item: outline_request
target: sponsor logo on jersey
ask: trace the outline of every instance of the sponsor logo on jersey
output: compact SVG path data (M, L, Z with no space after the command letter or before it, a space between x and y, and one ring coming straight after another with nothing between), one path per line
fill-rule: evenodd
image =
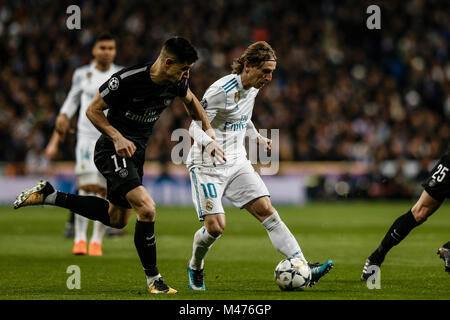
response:
M117 77L113 77L109 80L108 84L108 88L113 91L118 89L119 87L119 79Z
M159 119L160 115L160 113L151 109L147 109L144 114L136 114L129 110L128 109L124 116L131 120L142 123L151 123Z
M224 125L224 130L227 131L240 131L246 129L248 120L248 116L246 115L241 115L241 117L239 121L235 122L230 122L226 121Z

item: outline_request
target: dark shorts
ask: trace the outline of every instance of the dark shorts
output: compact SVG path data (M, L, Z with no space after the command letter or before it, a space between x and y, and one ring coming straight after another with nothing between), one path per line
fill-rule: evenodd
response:
M144 158L143 157L145 150L136 150L135 154L130 158L122 158L116 154L113 143L102 136L97 142L95 147L94 162L97 168L107 181L107 199L113 204L128 208L132 208L125 196L128 192L142 184Z
M447 198L450 198L450 151L447 151L441 158L435 166L431 171L429 176L422 185L427 193L434 199L439 201L443 201Z

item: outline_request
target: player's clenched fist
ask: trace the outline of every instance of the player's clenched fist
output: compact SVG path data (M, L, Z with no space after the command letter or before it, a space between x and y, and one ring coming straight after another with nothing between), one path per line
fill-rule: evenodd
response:
M136 150L136 147L133 142L123 137L119 137L119 138L113 140L116 152L119 156L128 158L132 157Z

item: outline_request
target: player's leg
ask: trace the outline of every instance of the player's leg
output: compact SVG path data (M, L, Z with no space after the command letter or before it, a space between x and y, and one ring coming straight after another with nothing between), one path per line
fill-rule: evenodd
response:
M204 225L194 234L192 255L188 263L187 269L188 273L188 287L192 290L205 290L204 277L204 258L214 243L222 234L226 226L226 221L223 207L221 202L223 191L223 184L227 178L223 175L224 170L220 169L212 170L202 170L202 168L192 168L190 171L192 198L199 220L204 221Z
M420 225L440 207L442 200L437 200L430 196L428 192L424 190L415 205L406 213L396 219L387 232L377 248L368 258L365 263L361 277L361 281L366 281L376 270L370 266L381 266L388 252L395 246L405 239L408 234L416 227Z
M253 168L249 162L247 162L237 169L230 183L225 190L225 196L237 207L244 208L252 214L262 225L266 230L273 245L277 250L288 258L297 257L307 262L297 241L289 229L281 219L276 209L272 206L267 188L259 175ZM329 272L333 266L332 260L327 260L324 264L314 263L308 263L311 269L312 275L310 286L315 285L319 279Z
M274 247L282 254L288 258L297 257L307 262L297 241L283 221L281 219L277 211L272 205L268 196L263 196L252 200L243 206L250 213L264 226Z
M102 248L102 243L104 235L105 235L106 229L105 225L99 221L94 221L93 224L93 230L91 238L89 242L89 246L88 251L89 256L102 256L103 253Z
M76 150L76 163L75 170L78 180L78 187L84 195L100 197L104 199L106 198L106 193L107 183L105 178L98 170L95 164L94 160L96 141L80 133L78 135ZM88 254L91 256L102 256L102 241L105 230L104 224L99 221L93 221L93 230L89 245ZM83 233L83 240L86 244L86 237L87 227L89 222L83 217L77 218L77 222L85 221L85 225L82 225L83 229L78 231Z
M398 245L410 232L413 229L421 224L438 209L444 200L450 196L450 175L448 174L450 166L450 153L448 150L441 158L431 171L429 176L422 185L424 189L419 199L413 207L406 213L396 219L389 229L378 247L366 260L361 277L361 281L366 281L378 268L383 262L385 257L392 247ZM375 266L375 268L370 267Z
M193 252L191 260L190 258L189 266L193 269L197 270L199 269L203 269L204 263L204 258L207 253L214 243L222 234L226 226L226 221L225 214L215 214L211 215L206 215L204 218L204 224L194 235L193 248Z
M220 238L225 228L226 224L225 214L214 214L204 216L205 221L203 226L194 234L192 256L189 261L187 266L189 283L188 285L191 290L206 290L206 287L204 283L204 260L206 255L214 244L216 240Z
M133 189L126 194L126 198L136 213L137 217L134 238L135 246L139 256L147 279L148 289L150 293L176 293L177 291L171 288L164 283L157 267L156 244L156 240L154 232L155 219L156 215L156 205L152 198L144 187L142 185Z
M75 213L71 211L69 213L69 217L65 225L64 231L63 234L65 238L73 238L74 236L74 231L75 217Z
M72 251L74 255L85 255L87 252L87 232L89 220L81 215L75 213L74 220L74 243ZM79 195L90 195L86 191L80 188L78 192Z
M448 242L439 248L437 253L440 257L440 258L444 260L445 264L445 271L449 273L450 275L450 241Z
M101 221L105 225L118 228L122 228L126 225L120 223L124 219L115 217L114 221L110 215L111 211L115 212L118 210L112 210L112 204L106 200L95 196L84 196L67 193L55 190L49 181L41 180L36 186L28 190L23 191L16 199L14 203L14 209L18 209L25 206L50 205L68 209L89 219Z
M107 183L103 176L98 172L89 172L91 173L84 174L79 177L79 181L80 187L87 195L96 196L105 199L106 197L106 189ZM93 221L93 231L89 242L88 253L91 256L102 256L102 243L106 228L104 224L99 221Z
M255 199L244 205L244 208L252 214L265 228L273 245L277 250L288 258L297 257L308 263L311 270L312 277L309 285L312 286L316 284L319 280L333 268L333 262L329 260L322 264L318 263L311 263L307 262L297 241L283 221L281 219L277 211L272 205L268 196L264 196Z

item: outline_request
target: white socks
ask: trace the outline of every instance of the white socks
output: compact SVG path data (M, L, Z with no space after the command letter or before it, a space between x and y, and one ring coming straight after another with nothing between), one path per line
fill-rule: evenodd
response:
M265 228L274 247L282 254L288 258L295 257L299 258L307 262L296 239L295 238L281 219L276 211L272 215L265 219L262 224ZM189 268L196 270L203 269L204 265L204 258L206 254L218 238L215 238L209 234L204 226L196 232L194 236L192 257L189 263Z
M90 240L91 244L92 242L96 242L101 244L102 242L103 237L105 233L106 229L105 225L99 221L95 220L93 224L93 232Z
M75 236L74 240L75 242L76 243L82 240L86 242L86 236L88 225L89 219L77 214L75 214L74 224Z
M274 247L282 254L289 258L294 256L306 261L304 256L297 241L284 223L280 218L276 210L274 213L263 221L262 224L266 229L268 233L270 239Z
M89 219L80 215L75 214L75 240L74 238L75 243L81 240L86 241L88 237L86 236L88 227ZM101 244L106 228L100 221L94 221L93 226L93 232L91 237L90 242L96 242ZM79 190L79 195L86 196L99 196L95 193L89 193L83 190Z
M204 264L203 260L206 254L212 246L215 241L221 236L215 238L209 234L204 226L196 232L194 236L193 247L193 254L191 259L189 263L190 268L196 270L203 269Z

